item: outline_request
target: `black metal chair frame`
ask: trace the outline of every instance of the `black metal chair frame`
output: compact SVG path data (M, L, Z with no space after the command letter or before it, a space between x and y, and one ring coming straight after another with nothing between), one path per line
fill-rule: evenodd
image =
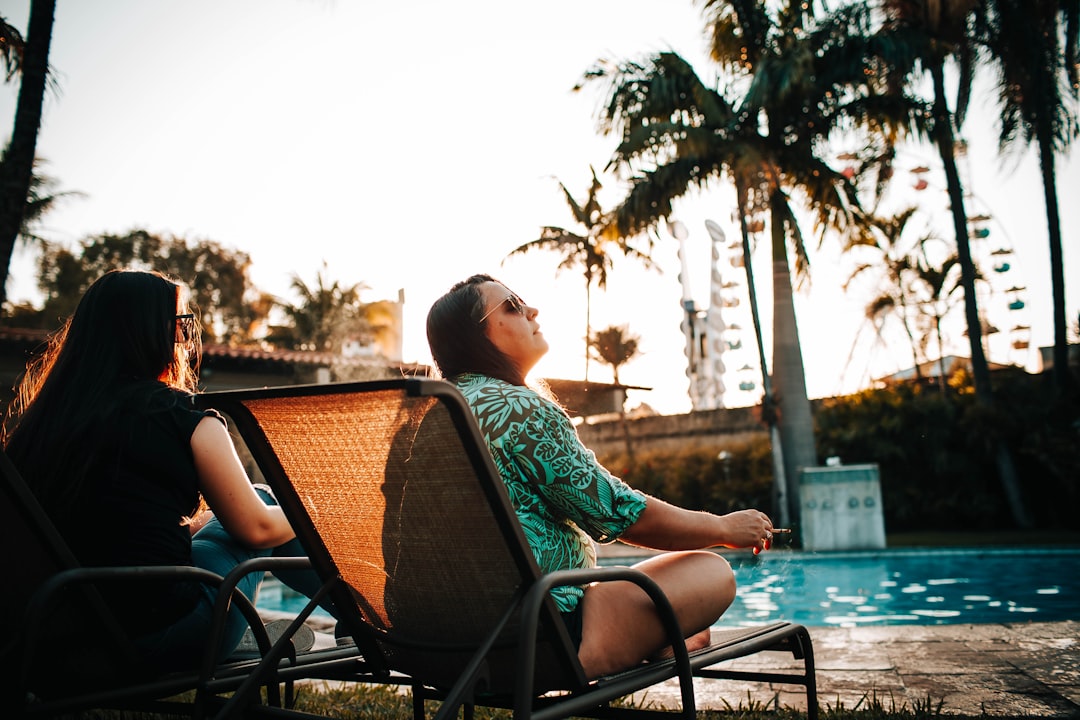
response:
M451 687L430 683L422 675L412 674L415 714L422 719L425 698L443 700L436 720L455 717L462 706L468 715L473 705L512 707L515 720L545 720L570 716L629 717L677 714L669 711L611 706L611 701L674 678L680 685L683 718L695 718L694 677L762 681L802 685L807 693L809 720L818 717L812 642L805 626L784 622L740 630L705 649L688 653L672 608L660 588L647 575L625 566L540 573L512 509L504 486L464 398L450 383L424 378L403 378L394 380L281 387L208 393L198 397L201 406L217 408L229 417L270 484L319 574L327 581L337 580L335 560L330 557L279 459L252 407L266 401L303 399L314 413L324 397L330 403L335 396L391 391L434 400L446 410L459 437L486 498L520 571L519 590L506 598L506 611L483 639L466 648L473 655ZM674 657L590 682L585 676L549 594L554 586L619 580L637 583L653 600L672 642ZM385 673L395 673L393 658L383 650L396 642L392 634L369 623L348 588L336 587L331 594L341 613L341 622L350 625L361 652L374 668ZM489 654L500 647L506 651L505 632L516 623L515 683L511 693L486 693L481 680ZM728 670L712 667L722 661L748 656L765 650L784 651L803 661L803 673ZM533 683L539 637L552 646L567 683L555 693L538 692ZM447 650L432 637L431 650Z
M364 665L355 648L337 648L296 654L290 638L329 590L329 583L309 602L277 642L271 643L255 606L235 585L250 572L311 567L307 558L259 558L242 563L225 577L191 566L130 567L81 567L7 456L0 452L0 469L6 513L14 513L28 532L18 532L14 522L4 524L5 546L15 548L35 547L56 571L39 585L23 608L14 608L14 616L6 619L14 630L0 649L4 703L18 717L43 717L89 709L128 709L187 714L194 718L210 716L227 700L231 708L253 712L261 699L256 693L235 694L251 676L258 679L254 689L266 692L266 709L291 707L294 697L294 681L307 678L363 679ZM42 696L34 691L35 679L29 675L35 659L48 653L72 652L47 633L61 600L72 593L114 647L117 665L138 672L138 654L96 589L110 583L167 579L208 584L220 588L214 618L201 666L197 671L170 673L155 677L114 677L104 687ZM254 660L216 662L214 649L219 647L225 616L231 604L241 611L251 628L262 657ZM195 690L194 700L188 703L174 697Z

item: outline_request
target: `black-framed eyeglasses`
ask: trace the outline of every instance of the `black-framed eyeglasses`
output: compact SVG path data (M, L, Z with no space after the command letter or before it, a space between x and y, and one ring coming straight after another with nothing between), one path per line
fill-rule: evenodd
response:
M478 320L478 324L481 324L505 303L509 305L512 311L524 316L526 313L526 304L520 297L515 294L511 293L493 307Z
M175 316L175 343L187 343L193 341L195 334L195 318L194 314L182 314Z

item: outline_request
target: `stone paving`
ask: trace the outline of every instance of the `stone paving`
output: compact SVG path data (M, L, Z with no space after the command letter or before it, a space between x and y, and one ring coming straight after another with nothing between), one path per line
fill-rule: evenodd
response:
M971 717L1080 718L1080 621L1036 623L866 626L849 628L809 627L816 659L819 706L850 709L876 703L885 708L931 709L945 715ZM806 709L805 694L799 686L699 679L695 690L699 709L776 706ZM802 668L788 653L762 653L725 664L733 668ZM671 681L639 695L637 701L668 707L679 707L678 685ZM640 549L625 548L617 544L602 546L603 555L640 554Z
M809 627L815 654L819 707L857 709L875 703L886 709L928 709L946 716L1029 718L1080 718L1080 621L1039 623L833 628ZM806 697L801 687L763 683L698 679L695 690L699 709L760 708L774 706L806 710ZM786 653L765 652L724 664L729 668L801 670L801 663ZM638 703L679 708L678 684L670 681L635 696ZM332 645L331 626L318 626L319 643Z
M885 708L931 708L946 716L995 717L1080 718L1080 621L1044 623L832 628L810 628L816 659L819 706L850 709L876 702ZM806 698L800 687L729 681L699 680L696 690L699 708L726 709L730 707L775 705L806 709ZM763 653L728 663L729 667L795 668L800 666L787 654ZM678 706L677 686L669 683L638 698L664 706Z
M852 708L876 701L886 708L939 708L942 715L984 717L1080 718L1080 621L1037 623L884 626L844 628L809 627L816 659L819 706ZM699 680L696 691L699 707L714 709L771 703L806 710L806 699L801 687L719 681ZM789 654L762 653L727 664L732 668L757 666L802 668ZM650 691L645 698L665 706L678 706L678 687L672 683ZM615 544L601 546L602 556L640 556L641 550Z

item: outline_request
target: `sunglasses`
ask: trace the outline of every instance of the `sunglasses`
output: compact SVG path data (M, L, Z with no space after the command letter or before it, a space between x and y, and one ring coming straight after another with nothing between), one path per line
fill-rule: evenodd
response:
M175 331L175 343L181 344L190 342L194 339L195 331L195 318L194 314L182 314L175 317L176 324Z
M508 304L512 312L515 312L525 317L526 312L526 305L524 301L516 295L511 293L493 307L479 319L478 324L481 324L504 304Z

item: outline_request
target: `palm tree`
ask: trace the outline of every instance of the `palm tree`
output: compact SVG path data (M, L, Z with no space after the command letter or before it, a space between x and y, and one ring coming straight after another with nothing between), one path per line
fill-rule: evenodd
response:
M614 385L622 385L619 376L619 369L639 355L640 337L630 333L627 325L611 326L598 331L589 337L589 349L598 361L612 368ZM623 432L628 462L633 466L634 458L632 441L625 415L625 394L619 406L619 419Z
M370 328L363 311L361 292L365 286L359 283L351 286L341 286L337 280L328 285L328 279L324 274L327 269L325 263L323 269L317 273L314 287L309 286L297 273L293 275L291 283L292 288L301 299L297 304L281 303L283 308L292 321L292 326L286 330L279 329L267 339L271 342L299 349L330 352L339 352L346 340L356 337L366 338Z
M931 336L936 342L938 353L939 378L937 383L943 395L946 389L945 347L943 328L945 317L949 315L958 302L957 296L961 288L961 277L959 257L954 253L936 265L930 263L925 256L918 259L911 269L911 273L914 278L912 292L922 297L915 305L926 325L920 340L924 355Z
M79 191L61 191L57 189L59 181L52 177L39 172L39 168L45 163L39 158L35 158L33 165L34 170L31 176L19 234L19 238L25 242L44 242L45 238L37 234L36 228L45 216L57 206L61 200L76 197L82 197L86 194Z
M589 344L591 336L591 294L594 283L601 289L606 289L608 274L613 264L613 249L626 256L636 258L648 267L652 267L653 263L648 253L631 247L622 239L601 233L607 225L607 218L597 197L602 185L594 169L590 167L592 181L585 204L579 204L560 180L559 185L577 223L585 228L585 233L581 234L556 226L543 226L539 238L528 242L512 250L507 256L527 253L533 250L556 250L564 255L558 267L559 271L579 266L583 269L586 293L585 373L584 378L587 383L589 374Z
M20 50L12 40L19 36L1 17L0 44L4 48L0 53L4 59L10 79L14 68L21 75L21 79L11 140L0 164L0 309L6 299L6 283L15 243L24 225L24 210L31 184L38 132L40 127L45 89L48 82L48 60L55 9L55 0L32 0L26 41ZM18 56L17 64L12 62Z
M886 318L893 316L898 319L910 343L914 373L918 380L922 377L921 363L924 358L919 355L919 343L911 326L914 299L908 278L919 265L918 257L902 246L903 234L918 208L911 206L888 217L873 215L868 216L864 232L853 234L844 249L847 254L859 249L869 250L876 256L870 260L858 262L843 287L846 292L856 278L869 272L883 273L878 292L866 305L866 317L875 327L880 339ZM933 234L925 234L917 240L919 248L925 247L925 243L934 238Z
M774 379L778 416L768 397L763 404L766 419L778 422L783 450L774 446L774 462L782 511L790 503L783 489L787 478L797 479L802 468L818 464L792 293L791 264L798 279L808 275L808 259L795 206L809 206L822 237L827 230L853 231L860 204L850 181L816 156L819 148L849 115L877 117L883 130L898 120L886 113L897 104L870 107L866 95L847 90L864 76L861 60L835 56L844 47L835 40L848 29L842 22L813 25L799 3L705 2L712 39L712 54L729 76L727 86L744 88L737 103L702 82L687 62L674 53L659 53L642 62L598 63L586 72L584 82L605 78L610 85L600 119L600 131L621 137L612 162L630 178L630 193L612 216L612 232L624 237L642 232L671 215L673 200L726 176L735 184L744 248L749 248L749 219L764 212L769 218L774 284Z
M5 67L5 82L9 82L20 72L24 43L22 36L18 29L10 25L2 15L0 15L0 58L3 62Z
M975 394L980 407L989 412L993 410L994 404L989 368L982 341L982 324L975 290L976 268L972 257L963 189L956 162L957 132L965 117L976 60L977 45L968 33L979 0L959 0L949 3L932 0L882 0L883 21L876 32L853 38L853 45L865 42L869 60L884 77L884 83L896 96L905 98L912 109L923 109L925 123L920 127L927 131L941 158L945 174L960 268ZM1018 526L1024 528L1033 525L1023 500L1011 452L1003 437L993 442L1000 480ZM945 79L945 65L953 60L958 69L956 107L955 114L949 107ZM924 100L920 94L926 74L930 80L930 97ZM874 11L857 2L852 7L868 16Z
M37 232L44 217L58 205L62 200L85 195L78 191L57 191L58 181L50 176L37 172L44 161L36 157L23 211L23 216L18 238L24 243L36 243L43 248L48 247L48 240ZM6 294L0 311L6 313L13 309L6 304Z
M1080 131L1076 105L1080 84L1080 67L1077 63L1078 29L1080 25L1080 3L1055 0L994 0L987 3L990 11L982 16L985 26L980 34L985 36L997 75L1001 119L1000 144L1002 151L1018 145L1026 147L1033 143L1037 146L1042 177L1049 244L1054 327L1053 376L1055 384L1063 396L1068 396L1072 383L1069 369L1062 240L1056 185L1055 156L1064 153Z
M639 355L639 349L640 337L629 332L627 325L621 326L611 326L597 331L590 336L590 350L596 360L610 367L613 373L613 380L616 385L622 384L619 377L619 369Z

